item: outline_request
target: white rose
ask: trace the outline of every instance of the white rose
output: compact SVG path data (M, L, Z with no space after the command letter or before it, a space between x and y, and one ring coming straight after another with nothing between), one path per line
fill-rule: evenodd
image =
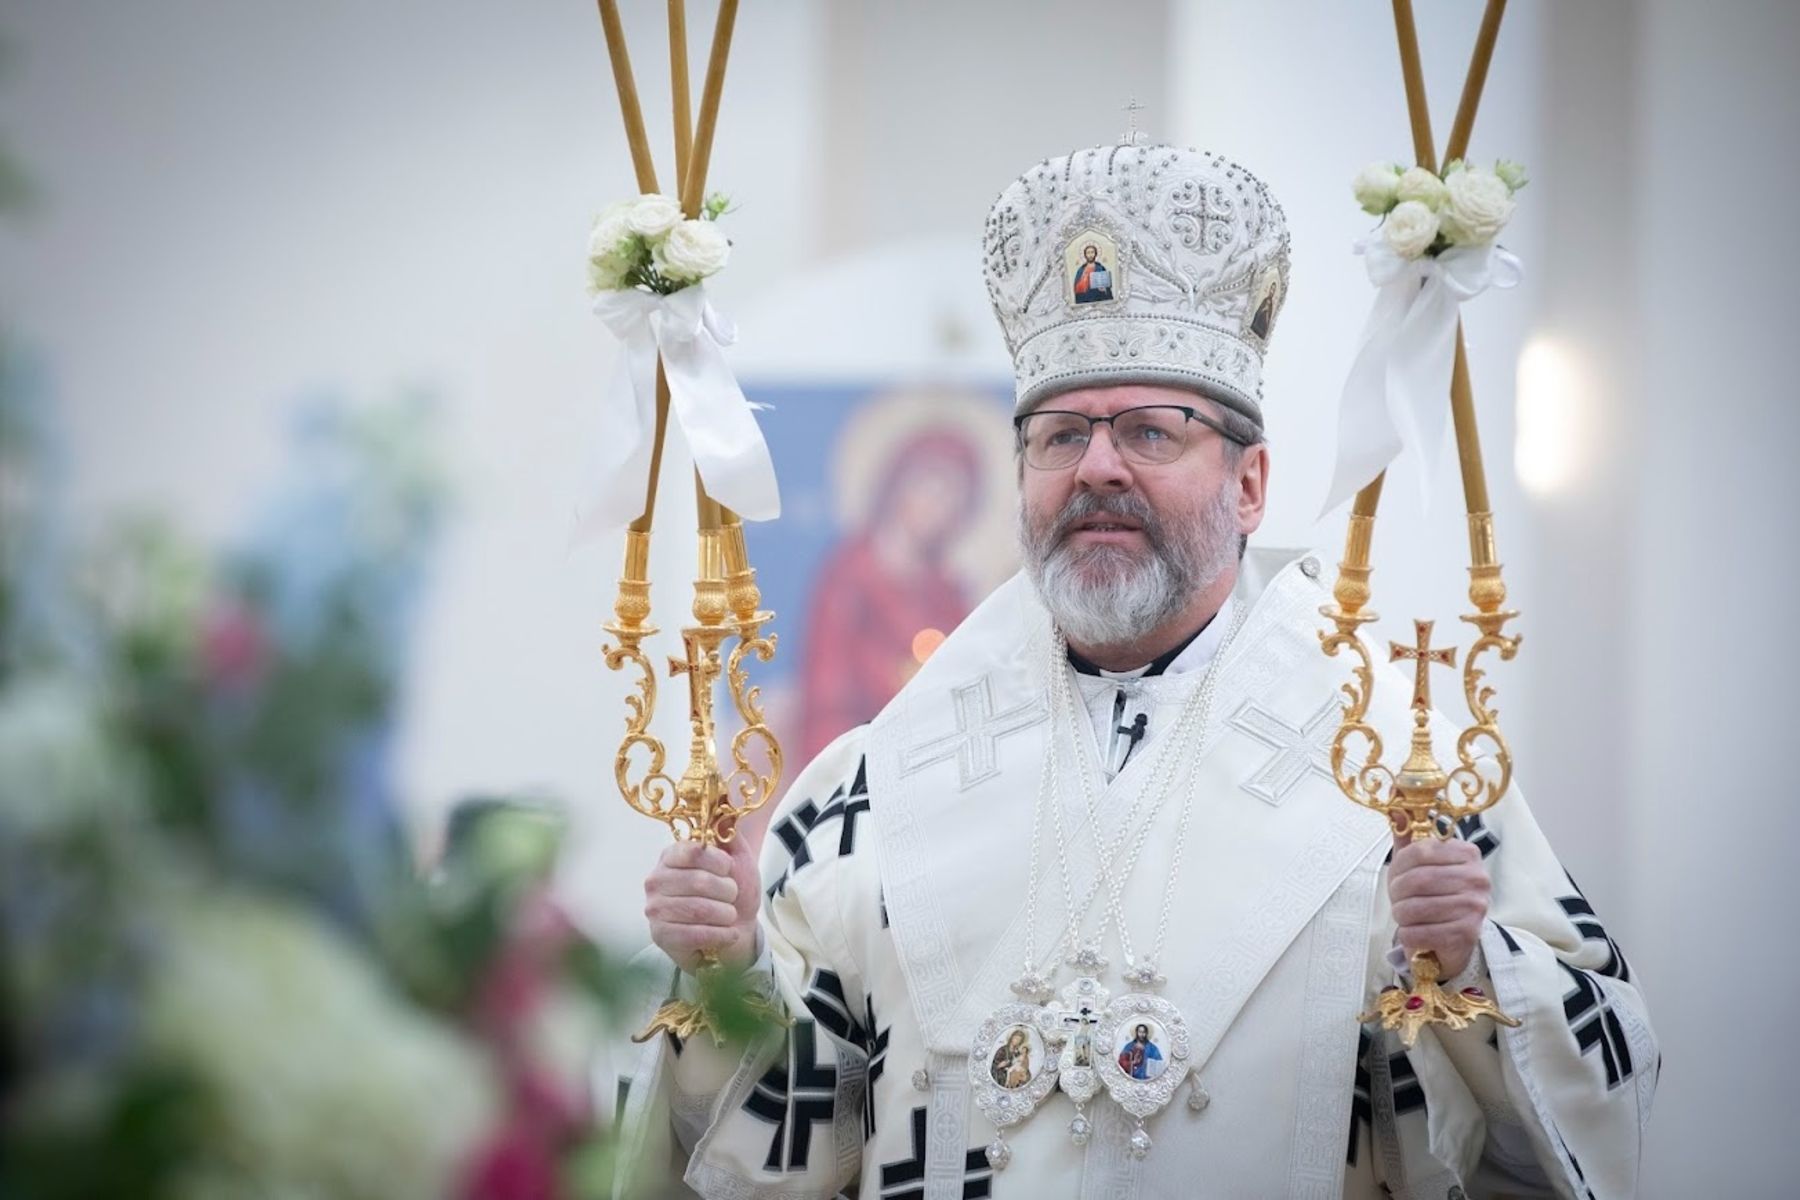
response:
M648 239L655 239L664 236L683 219L678 201L663 194L652 193L642 195L632 202L626 215L626 222L631 232Z
M620 252L632 232L627 220L629 204L618 204L610 207L596 219L591 230L588 243L588 255L590 259L597 259Z
M1387 216L1382 227L1383 236L1389 247L1402 258L1413 259L1422 255L1436 239L1439 229L1439 218L1422 201L1406 200L1399 203Z
M1512 215L1516 204L1507 185L1497 174L1484 169L1472 168L1453 176L1448 185L1448 201L1443 214L1443 232L1456 245L1483 245L1491 242Z
M1509 160L1501 160L1496 163L1495 173L1506 185L1511 192L1516 192L1526 186L1529 180L1525 167L1520 163Z
M631 255L623 253L616 253L588 259L588 288L590 293L624 289L627 285L627 278L635 264Z
M1401 201L1413 201L1421 203L1435 212L1439 210L1447 196L1446 184L1430 171L1416 166L1406 170L1399 178L1396 190L1397 198Z
M1399 168L1395 164L1378 162L1370 164L1361 170L1355 178L1352 185L1354 196L1364 211L1372 215L1383 215L1391 209L1397 200L1397 187L1400 174Z
M652 256L657 272L673 282L696 282L717 272L726 264L730 249L729 241L713 222L701 220L684 220L670 230L666 238L653 249Z

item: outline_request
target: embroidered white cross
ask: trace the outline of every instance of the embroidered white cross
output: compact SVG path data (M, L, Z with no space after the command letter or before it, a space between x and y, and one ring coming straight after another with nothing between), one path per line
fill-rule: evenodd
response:
M1047 711L1042 699L1028 699L1005 711L996 712L990 677L983 677L952 689L957 731L915 745L902 752L902 769L907 774L955 756L959 770L959 791L999 774L997 741L1043 721Z
M1297 729L1251 700L1246 700L1228 721L1230 725L1275 750L1276 754L1240 785L1245 790L1272 805L1279 805L1310 770L1328 779L1332 778L1329 750L1341 713L1341 705L1335 700L1328 700Z

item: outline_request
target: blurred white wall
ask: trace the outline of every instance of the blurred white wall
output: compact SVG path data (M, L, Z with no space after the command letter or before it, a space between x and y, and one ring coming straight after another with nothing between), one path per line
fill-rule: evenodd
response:
M1777 0L1712 7L1659 0L1641 6L1621 30L1633 46L1633 170L1584 202L1605 208L1621 199L1631 210L1638 323L1631 345L1637 364L1614 415L1637 452L1626 467L1628 549L1622 565L1629 603L1609 615L1628 631L1628 673L1620 855L1630 876L1630 936L1665 1043L1665 1071L1649 1168L1657 1196L1692 1196L1725 1184L1734 1196L1793 1195L1793 1080L1800 1071L1800 1038L1787 1015L1800 1006L1800 957L1789 927L1800 825L1782 696L1792 694L1793 657L1781 624L1800 583L1794 548L1800 509L1792 329L1800 313L1794 286L1800 237L1781 199L1800 191L1800 166L1791 150L1800 120L1800 7ZM1719 184L1743 171L1751 194L1734 198Z
M1411 161L1412 145L1389 7L1316 2L1273 7L1253 0L1172 5L1174 141L1219 150L1261 175L1284 205L1293 243L1292 290L1271 343L1264 388L1272 461L1268 517L1257 539L1267 544L1319 546L1333 563L1342 554L1346 507L1319 519L1336 452L1338 396L1374 293L1352 244L1375 225L1350 199L1349 180L1367 161ZM1467 535L1454 453L1447 436L1426 508L1413 464L1404 460L1390 470L1375 533L1374 607L1382 616L1376 635L1411 640L1413 617L1436 618L1439 638L1461 635L1457 614L1467 611ZM1469 306L1467 339L1500 550L1514 599L1531 594L1532 572L1519 519L1520 493L1510 471L1513 371L1538 288L1530 273L1519 288L1485 294ZM1541 10L1520 4L1506 17L1471 146L1473 157L1538 161L1542 64L1536 49ZM1416 5L1420 48L1441 155L1471 51L1480 4ZM1544 216L1529 191L1505 238L1529 265L1539 259ZM1502 698L1520 695L1516 671L1499 677ZM1516 729L1522 759L1530 756L1530 735Z
M422 823L469 789L537 787L569 799L581 819L569 889L588 921L613 937L639 936L639 882L663 835L619 805L609 771L622 700L598 653L618 562L616 542L568 550L569 517L613 352L581 296L580 251L591 212L633 188L596 17L589 5L165 3L13 5L0 20L17 68L0 86L0 121L46 198L27 226L0 233L0 299L8 324L47 352L76 459L79 515L153 503L214 539L235 530L278 460L289 402L316 389L368 400L413 383L440 393L464 498L418 639L401 768ZM1794 592L1795 435L1786 357L1800 247L1781 203L1796 193L1798 8L1781 0L1698 6L1667 0L1587 0L1582 5L1515 4L1506 19L1472 149L1527 161L1535 177L1506 240L1527 262L1527 283L1470 308L1470 346L1500 546L1526 644L1497 681L1533 807L1645 979L1668 1052L1644 1195L1783 1195L1787 1188L1785 1083L1800 1067L1787 1015L1800 995L1800 968L1783 920L1799 819L1778 774L1779 604ZM1347 196L1349 175L1367 159L1405 157L1410 146L1387 5L1235 0L855 4L789 0L744 7L711 179L738 196L736 259L715 290L751 333L760 315L790 312L794 282L917 245L973 271L986 203L1022 167L1053 152L1117 137L1133 94L1151 136L1223 150L1264 176L1285 204L1294 235L1294 291L1274 340L1267 385L1276 466L1265 541L1339 547L1343 514L1317 520L1335 437L1335 399L1370 297L1350 244L1369 225ZM1417 614L1451 627L1463 606L1461 498L1449 462L1425 513L1407 467L1391 478L1377 532L1377 603L1393 628ZM1437 137L1445 139L1481 4L1417 5ZM647 109L660 120L668 75L657 0L625 0ZM658 578L689 577L687 537L659 541ZM691 25L697 87L713 9L695 2ZM678 528L692 493L675 477L661 511ZM1544 446L1580 451L1564 475ZM895 344L923 345L914 313ZM1538 365L1517 397L1522 351Z

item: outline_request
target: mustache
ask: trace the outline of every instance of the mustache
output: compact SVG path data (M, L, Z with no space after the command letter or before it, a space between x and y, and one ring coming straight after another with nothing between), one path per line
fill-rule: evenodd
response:
M1047 546L1053 548L1062 544L1079 522L1101 515L1127 519L1139 524L1152 547L1161 548L1165 543L1163 526L1148 501L1134 491L1105 496L1093 492L1081 491L1074 494L1058 514L1044 539Z

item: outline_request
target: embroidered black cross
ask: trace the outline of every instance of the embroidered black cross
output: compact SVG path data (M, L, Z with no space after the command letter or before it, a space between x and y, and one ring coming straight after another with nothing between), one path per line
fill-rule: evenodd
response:
M820 820L819 807L811 800L805 800L782 820L774 825L770 831L787 849L790 855L790 866L765 891L770 898L784 893L789 876L811 862L811 851L805 839Z
M1464 818L1456 824L1462 840L1477 846L1484 860L1499 848L1499 839L1483 822L1481 815L1477 813Z
M786 1058L774 1064L759 1080L742 1106L744 1111L775 1126L764 1168L773 1172L803 1171L808 1163L813 1126L833 1122L838 1074L833 1055L821 1063L818 1059L815 1022L799 1019L788 1033Z
M1629 983L1631 976L1628 965L1617 944L1609 935L1590 904L1572 878L1564 874L1576 891L1576 895L1558 898L1558 903L1585 941L1600 941L1607 947L1607 961L1596 970L1600 974Z
M1585 1056L1598 1047L1609 1091L1632 1077L1634 1067L1627 1039L1618 1018L1604 992L1591 973L1570 966L1559 960L1558 964L1572 979L1574 986L1563 998L1565 1018L1574 1036L1581 1054Z
M850 856L856 849L858 820L870 809L866 778L866 760L860 760L853 780L847 787L839 785L822 808L810 800L801 803L781 821L772 826L771 832L790 854L789 867L764 890L771 899L784 893L789 880L815 860L808 840L815 830L834 820L842 822L836 851L839 857Z
M866 793L852 793L845 796L836 796L819 815L819 825L835 819L842 822L837 853L840 858L854 854L856 843L857 820L869 811L870 800Z
M840 977L834 972L823 968L815 970L813 978L802 1001L817 1023L845 1043L860 1049L865 1040L864 1032L852 1009Z
M891 1029L877 1029L873 997L866 997L860 1019L849 998L840 976L829 970L817 969L802 1002L819 1026L823 1027L850 1052L859 1054L866 1060L866 1080L864 1108L865 1140L876 1132L875 1085L884 1072Z
M927 1121L927 1108L917 1107L912 1110L912 1158L883 1164L880 1169L880 1200L923 1200ZM982 1149L973 1149L966 1152L963 1193L964 1200L979 1200L990 1195L992 1172Z

